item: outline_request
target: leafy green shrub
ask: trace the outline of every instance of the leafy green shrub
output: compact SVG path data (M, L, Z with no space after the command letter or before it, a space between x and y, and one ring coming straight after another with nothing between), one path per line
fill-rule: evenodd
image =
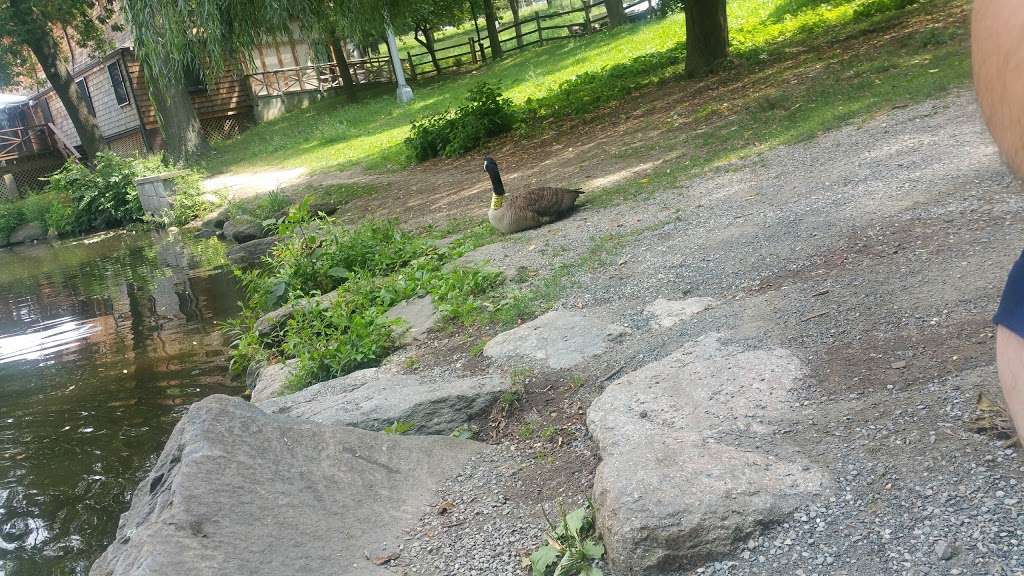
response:
M479 84L470 90L467 96L467 103L455 110L450 110L420 119L412 123L410 136L404 142L418 162L441 156L453 157L477 148L487 140L510 131L517 125L519 116L511 100L502 95L498 87L485 82Z
M83 165L70 161L51 177L46 190L72 199L75 205L74 220L71 230L77 233L107 229L125 225L142 219L143 213L134 182L139 173L134 161L110 153L102 152L97 154L94 171Z
M209 212L214 208L223 203L223 196L217 194L204 192L201 185L202 175L194 170L188 170L174 178L175 193L171 211L169 215L170 222L176 225L184 225Z
M531 576L600 576L604 573L593 564L602 558L605 552L603 545L599 543L595 528L592 507L589 503L569 513L562 511L560 521L557 526L549 521L548 544L541 547L530 556Z
M77 210L72 200L66 196L60 195L54 195L53 201L49 206L44 219L45 226L49 232L59 236L73 233Z
M329 292L346 281L355 272L363 271L375 276L389 274L412 261L429 253L433 249L424 239L400 229L392 220L371 220L353 229L332 228L320 234L295 234L286 242L278 243L270 257L277 263L270 288L279 296L293 293L304 294Z
M0 242L6 242L11 233L19 226L26 222L25 215L20 203L12 202L4 202L0 204Z

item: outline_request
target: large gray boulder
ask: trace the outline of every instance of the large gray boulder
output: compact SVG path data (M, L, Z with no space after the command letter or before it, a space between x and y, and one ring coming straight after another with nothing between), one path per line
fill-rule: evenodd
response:
M259 407L269 412L322 422L340 423L370 430L381 430L397 420L415 425L414 434L448 434L460 426L488 412L501 395L510 387L509 378L498 375L488 375L451 380L426 376L398 374L377 367L355 372L346 376L319 383L297 393L272 399L261 403Z
M270 237L258 239L231 247L227 254L228 261L233 265L243 268L253 267L260 264L273 247L282 239L278 236L270 236Z
M462 469L470 457L484 449L479 443L446 437L402 437L268 414L240 399L214 395L192 406L176 427L152 471L134 493L129 511L122 516L114 542L91 568L90 576L279 576L289 574L313 576L387 576L394 573L373 562L383 544L396 545L435 500L435 489Z
M554 310L528 323L498 335L489 341L483 351L484 355L497 359L525 358L534 360L553 369L569 368L604 352L614 343L630 332L627 328L590 317L578 311L564 310Z
M254 327L260 337L266 338L281 328L293 315L297 309L304 309L318 306L327 308L337 297L339 292L333 291L319 296L299 299L278 308L262 316L255 322Z
M263 238L267 236L263 222L247 216L237 216L224 223L223 230L224 237L240 244Z
M785 421L786 395L804 373L798 358L784 349L746 350L722 344L716 335L687 344L666 358L630 374L609 386L588 410L587 424L599 447L602 460L595 477L594 496L598 527L603 537L609 559L618 574L651 575L687 567L725 554L759 527L784 520L795 509L829 489L824 473L773 438L775 423Z
M47 234L46 228L38 222L29 222L19 226L9 235L8 242L12 244L29 243L41 239L46 238Z
M293 359L275 364L264 364L258 367L253 375L251 384L247 373L247 384L252 391L251 402L259 403L281 395L286 388L290 378L295 371L297 360Z

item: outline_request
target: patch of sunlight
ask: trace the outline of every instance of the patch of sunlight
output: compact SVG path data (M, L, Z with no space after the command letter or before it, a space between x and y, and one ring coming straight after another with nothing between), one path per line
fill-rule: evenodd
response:
M640 174L648 172L663 162L663 159L656 160L632 166L628 168L603 176L587 180L583 185L584 189L588 190L599 189L633 179Z

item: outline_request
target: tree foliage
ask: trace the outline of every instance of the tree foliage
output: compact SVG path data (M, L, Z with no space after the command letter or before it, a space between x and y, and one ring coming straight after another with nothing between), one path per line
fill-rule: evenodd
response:
M114 0L0 0L0 85L18 85L29 89L41 87L44 83L37 71L39 67L60 99L89 157L94 157L105 145L96 121L89 113L68 69L64 49L54 36L59 32L75 44L96 54L108 48L107 27L116 28L113 18L115 14Z

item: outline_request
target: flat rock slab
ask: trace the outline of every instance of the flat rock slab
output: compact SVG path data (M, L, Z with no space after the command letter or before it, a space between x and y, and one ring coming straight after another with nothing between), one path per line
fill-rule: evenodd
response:
M435 326L441 318L433 303L432 297L428 296L406 300L388 310L385 317L402 320L397 330L400 341L409 342L419 340L430 330Z
M406 422L415 426L412 434L448 434L460 426L487 412L511 384L507 377L495 375L464 378L455 380L433 379L418 375L399 374L376 368L355 372L343 377L319 383L297 393L262 402L259 407L269 412L322 422L339 423L370 430L381 430L396 421Z
M242 400L217 395L193 405L174 430L152 472L136 489L129 511L122 516L115 541L92 567L90 576L280 576L286 574L358 576L386 576L394 573L366 559L384 545L402 542L403 530L412 527L435 499L434 491L447 479L461 471L469 458L484 449L479 443L446 437L414 437L394 436L269 414Z
M772 446L773 418L781 420L787 393L803 375L803 367L797 358L784 349L746 350L722 344L714 334L687 344L666 358L629 374L607 388L588 410L587 424L599 446L602 461L596 472L594 491L597 520L610 560L617 573L650 575L691 566L730 552L734 545L762 526L783 520L796 508L829 489L824 473L784 447Z
M263 223L253 218L246 216L238 216L227 221L223 226L223 233L225 237L240 244L263 238L267 236Z
M590 317L576 311L566 310L554 310L528 323L498 335L488 342L484 349L484 355L497 359L511 359L520 357L538 360L550 368L559 369L572 367L589 358L605 352L612 344L631 331L627 328Z
M695 297L683 300L669 300L660 298L647 306L644 311L653 317L652 324L663 327L671 327L715 306L719 302L713 298L701 297Z
M262 366L255 375L254 381L251 386L252 391L251 402L256 403L264 402L280 395L285 388L289 379L294 372L297 361L293 359L281 363Z
M296 309L319 306L328 307L337 297L339 293L335 290L326 294L314 297L300 299L285 305L262 316L255 322L254 327L261 338L266 338L281 328L292 316Z

